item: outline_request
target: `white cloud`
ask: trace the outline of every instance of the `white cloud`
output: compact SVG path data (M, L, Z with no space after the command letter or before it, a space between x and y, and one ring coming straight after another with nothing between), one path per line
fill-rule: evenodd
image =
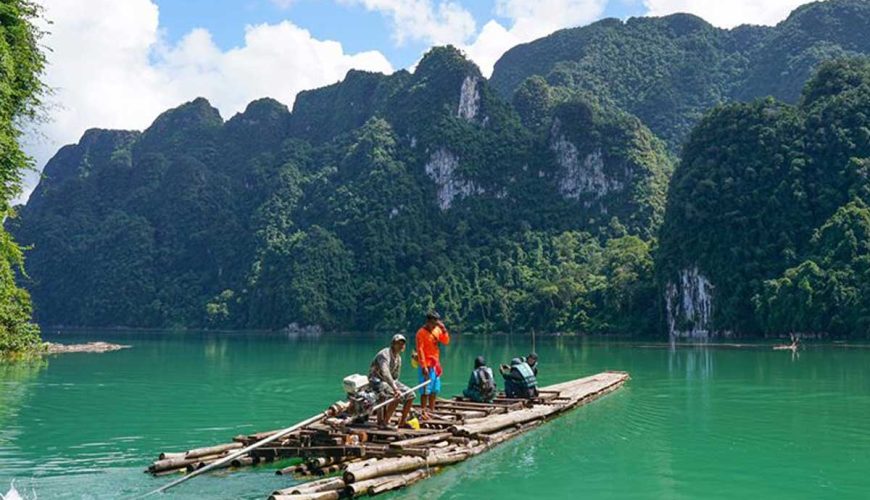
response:
M174 47L162 54L156 68L170 79L171 86L187 98L202 94L224 112L240 111L253 99L269 95L291 106L298 91L318 87L338 81L352 68L366 69L388 73L392 71L391 65L381 53L373 51L351 55L345 54L340 43L332 41L322 41L312 38L309 32L286 21L273 25L265 24L247 27L244 46L223 52L217 47L206 30L198 29L191 32Z
M791 11L803 4L809 3L811 0L731 0L727 1L697 0L643 0L643 4L647 9L647 15L660 16L680 12L691 13L703 18L715 26L726 28L730 28L743 24L750 24L773 25L785 19Z
M199 96L207 97L227 117L242 109L250 100L270 96L291 106L298 91L337 82L352 68L392 73L391 64L377 51L346 54L339 42L316 40L309 32L288 22L246 27L244 46L225 51L216 46L207 30L196 29L174 45L168 45L159 36L158 7L150 0L41 0L46 18L52 21L43 43L50 48L44 81L55 90L49 102L47 123L38 125L25 139L25 150L35 158L40 169L61 145L76 142L87 127L143 129L162 111ZM25 198L35 185L36 175L27 180Z
M294 4L296 0L270 0L274 5L278 7L283 9L287 9L288 8Z
M485 76L491 75L495 63L502 54L513 46L544 36L558 29L586 24L601 16L609 0L496 0L495 14L510 21L510 26L506 27L494 19L489 21L478 32L473 16L459 4L448 1L426 0L339 0L344 3L364 6L368 10L380 12L391 19L394 39L400 44L410 40L436 45L452 44L462 49L478 65Z
M432 0L338 0L345 4L360 5L368 10L382 13L391 18L394 38L397 44L402 44L409 40L422 42L434 45L459 44L469 39L476 32L476 24L472 15L459 4L451 1L440 1L435 5Z
M518 44L525 43L549 34L559 29L587 24L601 17L609 0L497 0L495 13L512 21L510 28L506 28L493 19L486 24L472 43L463 47L470 58L476 62L486 76L491 75L494 64L507 50Z

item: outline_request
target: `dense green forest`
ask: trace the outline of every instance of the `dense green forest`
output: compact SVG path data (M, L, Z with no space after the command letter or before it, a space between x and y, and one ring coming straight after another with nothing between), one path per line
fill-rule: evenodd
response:
M37 112L44 89L39 77L44 65L44 57L38 44L41 33L35 28L33 21L38 13L36 5L24 0L11 0L0 3L0 217L7 221L16 215L11 203L21 193L23 173L32 166L31 161L22 150L19 142L22 123L29 118L33 118ZM30 295L16 284L15 273L23 268L23 251L5 228L0 228L0 353L25 351L30 350L40 345L39 328L31 322L32 309Z
M867 289L870 252L870 116L870 60L863 58L825 63L804 89L798 105L793 106L770 99L721 107L710 113L692 133L674 177L657 260L657 271L672 283L687 275L689 284L672 297L679 322L698 322L698 306L682 307L697 300L700 281L708 280L716 298L707 325L681 324L677 328L754 333L827 333L840 336L870 336L870 294Z
M692 15L679 14L658 18L641 17L627 20L606 19L585 27L562 30L549 36L511 49L496 63L491 82L503 96L510 96L527 78L538 75L552 84L587 92L604 101L609 101L638 117L677 153L693 127L712 106L731 100L750 100L768 95L793 104L799 98L804 84L821 60L870 53L870 2L862 0L834 0L804 5L795 10L787 19L775 27L741 26L731 30L719 29Z
M433 48L413 72L388 76L353 72L340 84L299 95L294 114L273 100L258 100L227 122L202 98L162 114L145 132L90 130L77 145L64 147L46 167L45 176L13 227L22 241L34 246L28 256L29 284L37 300L39 321L57 325L195 326L273 329L295 324L359 330L406 327L418 321L427 308L438 307L459 327L474 330L556 329L601 331L652 330L655 318L650 241L663 216L667 179L673 167L664 145L635 118L564 89L543 88L546 97L526 104L521 115L494 93L476 67L453 48ZM534 114L536 126L522 125Z
M44 169L44 177L19 216L5 224L29 250L23 284L33 293L38 321L53 325L279 329L294 324L349 330L408 328L434 306L460 331L555 331L660 335L667 329L679 334L774 334L797 330L847 335L867 332L859 309L868 212L861 182L868 162L865 61L844 58L825 66L800 93L820 62L830 57L870 53L870 4L855 0L831 0L801 7L779 26L719 30L690 15L607 21L558 33L507 52L489 81L454 47L432 48L414 69L388 75L351 71L340 83L298 94L292 112L275 100L261 99L227 121L203 98L165 112L145 131L88 130L77 144L63 147ZM852 246L837 243L838 235L847 235ZM800 301L805 311L789 312Z

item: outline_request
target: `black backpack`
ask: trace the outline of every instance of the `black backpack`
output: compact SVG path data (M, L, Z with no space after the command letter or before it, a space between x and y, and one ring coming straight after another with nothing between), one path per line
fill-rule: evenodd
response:
M495 398L496 392L496 388L492 372L488 367L484 366L476 369L477 378L479 386L479 391L482 397L486 401L490 401Z

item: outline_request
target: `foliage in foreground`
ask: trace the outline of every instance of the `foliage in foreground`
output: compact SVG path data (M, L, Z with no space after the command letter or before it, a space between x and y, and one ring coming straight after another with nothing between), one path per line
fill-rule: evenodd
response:
M45 61L37 42L41 34L32 22L38 14L37 6L26 0L11 0L0 3L0 218L6 220L16 215L10 202L21 193L22 177L25 171L32 167L31 161L21 149L19 142L21 120L33 118L39 105L44 88L39 79ZM37 349L41 344L38 327L30 321L32 308L29 293L16 285L15 273L23 271L23 252L5 228L0 228L0 352L17 352Z

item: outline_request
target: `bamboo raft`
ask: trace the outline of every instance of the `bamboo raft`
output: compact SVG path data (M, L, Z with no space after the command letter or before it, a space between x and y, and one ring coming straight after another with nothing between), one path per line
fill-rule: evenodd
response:
M421 429L379 430L372 419L360 424L348 424L339 419L327 418L309 425L229 462L223 467L238 468L296 458L296 464L275 471L280 475L291 475L307 481L272 493L268 498L276 500L325 500L375 495L407 486L432 475L443 467L466 460L568 411L620 388L629 378L627 373L609 371L539 389L539 397L532 400L497 398L491 403L476 403L460 398L437 400L433 418L421 422ZM145 471L156 476L189 473L205 467L277 432L270 431L236 437L230 443L174 453L162 453Z

